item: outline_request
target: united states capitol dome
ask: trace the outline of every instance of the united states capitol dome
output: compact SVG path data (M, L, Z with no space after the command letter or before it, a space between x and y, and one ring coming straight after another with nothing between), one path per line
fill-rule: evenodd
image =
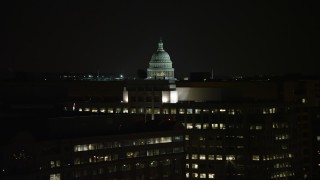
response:
M161 38L158 44L158 48L156 52L154 53L153 54L151 58L151 61L149 62L171 62L170 56L169 55L163 48L163 44Z
M151 79L174 79L174 68L172 68L172 62L169 55L163 48L163 43L161 37L160 40L158 44L158 48L156 52L154 53L153 54L149 63L149 67L147 70L148 78Z

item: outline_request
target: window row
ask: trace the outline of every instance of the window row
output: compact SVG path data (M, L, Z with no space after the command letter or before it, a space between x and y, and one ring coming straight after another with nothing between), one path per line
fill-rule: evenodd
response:
M289 139L289 135L287 134L278 134L280 135L275 135L275 140L285 140Z
M273 123L272 125L274 129L285 128L289 128L289 126L287 122L281 122L283 123L277 122L273 122Z
M263 160L264 161L275 160L282 159L293 158L293 155L290 153L284 153L282 154L266 155L254 155L252 156L252 160L257 161Z
M172 160L170 159L165 159L163 160L155 161L155 160L148 162L138 162L131 164L130 164L110 165L106 167L97 168L92 170L83 169L81 170L75 170L73 174L73 177L75 178L86 177L84 176L95 175L108 174L120 172L127 172L135 169L137 170L147 168L155 168L161 166L168 166L172 164Z
M199 160L223 160L225 156L225 160L236 160L236 159L236 155L224 155L226 156L220 155L215 155L211 154L207 155L203 154L191 154L189 158L189 154L187 154L186 157L186 159ZM242 159L241 157L243 156L239 155L237 157L238 157L237 159ZM188 168L188 167L189 166L185 167Z
M206 178L213 179L215 178L215 174L213 173L192 173L186 172L186 178L202 178L200 179L204 178L204 179Z
M198 123L182 123L186 129L226 129L226 125L223 123L218 124L202 123L204 124Z
M78 157L74 159L74 165L85 164L90 163L94 163L108 161L116 161L120 159L127 159L141 157L146 157L162 155L169 154L177 153L181 153L184 151L183 148L184 147L176 147L174 148L167 148L155 149L136 151L132 151L123 153L115 154L110 154L97 156L85 157Z
M74 152L84 151L97 150L102 149L115 148L133 146L137 146L155 144L167 143L178 142L182 142L183 140L183 136L175 136L171 137L167 137L151 138L141 139L131 140L113 141L114 142L96 143L89 144L75 145L74 148Z
M284 171L282 172L278 172L274 173L271 175L271 179L275 179L276 177L276 179L284 177L288 177L295 176L294 172L290 171Z
M125 107L111 108L113 107L107 108L87 107L82 107L78 108L79 113L80 112L90 112L99 113L97 112L104 113L151 113L151 108L129 108ZM157 114L199 114L203 113L208 114L210 113L210 109L203 109L183 108L154 108L154 112ZM216 114L221 113L231 115L241 114L243 110L237 109L211 109L211 115L212 114ZM139 99L133 98L135 99L131 99L131 102L141 102L145 100L143 99ZM145 99L146 102L152 102L152 101L151 97ZM160 96L153 101L157 102L161 102ZM72 111L77 110L73 106Z
M263 114L275 114L276 112L276 108L263 108L262 113Z
M286 162L282 163L278 163L274 164L274 168L276 169L281 168L286 168L291 167L291 164L289 162Z

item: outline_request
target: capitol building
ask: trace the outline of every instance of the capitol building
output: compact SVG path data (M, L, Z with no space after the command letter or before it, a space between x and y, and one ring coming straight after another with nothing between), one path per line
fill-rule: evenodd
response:
M166 79L171 80L169 79L174 79L174 68L172 68L172 62L168 53L164 50L163 45L162 39L160 37L160 40L158 44L158 48L156 52L153 54L149 63L149 67L147 70L147 79Z

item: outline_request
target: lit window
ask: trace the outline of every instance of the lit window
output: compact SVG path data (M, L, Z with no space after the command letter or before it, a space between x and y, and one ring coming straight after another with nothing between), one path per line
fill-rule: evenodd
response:
M169 112L168 108L164 108L163 110L163 114L169 114Z
M192 173L192 178L198 178L198 173Z
M89 112L90 110L90 108L85 108L84 110L85 112Z
M202 112L205 113L209 113L209 110L207 109L203 109Z
M273 128L278 128L278 123L273 122Z
M216 155L216 160L223 160L222 155Z
M214 160L214 155L208 155L208 160Z
M218 129L219 125L217 124L212 124L212 129Z
M189 159L189 154L186 154L186 159Z
M226 158L226 160L235 160L235 155L227 155Z
M201 129L201 124L200 123L196 123L195 125L195 129Z
M57 174L50 174L50 180L60 180L61 178L61 174L59 173L55 173Z
M233 109L229 109L228 112L229 115L234 115L235 114L235 110Z
M201 110L202 109L195 109L195 114L200 114Z
M82 145L76 145L74 146L74 150L75 152L82 151L88 151L88 145L86 144Z
M172 137L161 137L160 143L171 143L172 141Z
M200 154L199 157L200 160L206 160L206 155L202 154Z
M92 112L97 113L98 112L97 108L92 108Z
M156 144L160 143L160 138L153 138L154 140L154 144Z
M192 154L192 159L198 159L198 154Z
M206 178L206 174L204 173L200 173L200 178Z
M189 140L189 135L185 135L185 140Z
M189 164L186 164L186 168L188 169L189 168Z
M193 129L193 124L191 123L187 123L187 129Z
M268 114L268 109L267 108L263 108L262 114L263 113L264 114Z
M301 101L303 104L306 103L306 99L304 98L303 97Z
M259 159L259 155L253 155L252 158L253 161L259 161L260 157Z
M54 160L54 167L60 167L60 160L56 160L55 162Z
M189 172L186 172L186 178L189 178Z
M126 154L127 158L132 158L133 156L133 152L127 152Z
M185 114L185 109L181 108L179 110L179 114Z
M208 129L209 128L209 124L208 123L204 123L203 125L203 129Z
M136 112L136 108L131 108L130 112L133 114L137 113Z
M50 161L50 167L53 168L55 167L55 162L54 161Z
M113 113L113 108L108 108L107 111L107 113Z
M169 101L168 97L164 96L162 96L162 103L168 103Z
M82 108L78 108L80 109L77 111L82 112L83 111Z
M222 112L226 112L226 109L221 109L218 111Z
M146 112L147 114L151 114L152 113L152 109L150 108L146 108Z
M144 108L138 108L137 112L140 113L144 113Z
M187 114L192 114L192 109L188 108L187 110Z
M176 114L176 109L174 108L172 109L171 110L171 114Z
M107 112L106 111L106 109L104 108L100 108L100 112L103 113Z
M287 134L279 134L281 135L276 135L275 138L277 140L284 140L289 139L289 135Z
M88 146L89 150L93 150L97 149L97 144L89 144Z
M226 128L225 124L221 123L220 124L220 129L225 129Z
M107 155L105 156L104 157L104 161L111 161L111 155Z
M212 114L215 114L219 112L219 110L217 109L212 109L211 113L212 111Z
M160 109L158 108L154 108L154 114L160 114Z
M213 179L215 175L216 174L210 173L208 173L208 178L212 178Z
M269 111L270 114L274 114L276 110L276 108L270 108Z
M198 164L194 164L196 163L192 164L192 169L198 169Z
M128 108L123 108L123 113L128 113L128 111L129 113Z

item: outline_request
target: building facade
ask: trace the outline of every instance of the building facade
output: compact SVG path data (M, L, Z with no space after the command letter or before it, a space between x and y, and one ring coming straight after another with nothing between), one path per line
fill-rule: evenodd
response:
M183 165L185 160L184 147L184 132L180 125L172 121L161 121L155 120L151 122L145 122L143 115L114 115L104 116L89 116L47 119L48 125L47 133L38 137L36 133L29 131L28 135L24 134L17 135L14 139L23 138L24 140L10 142L1 148L1 179L16 180L24 179L37 180L92 179L107 179L122 180L138 179L142 180L147 179L183 179L185 174ZM28 141L24 138L30 137Z

